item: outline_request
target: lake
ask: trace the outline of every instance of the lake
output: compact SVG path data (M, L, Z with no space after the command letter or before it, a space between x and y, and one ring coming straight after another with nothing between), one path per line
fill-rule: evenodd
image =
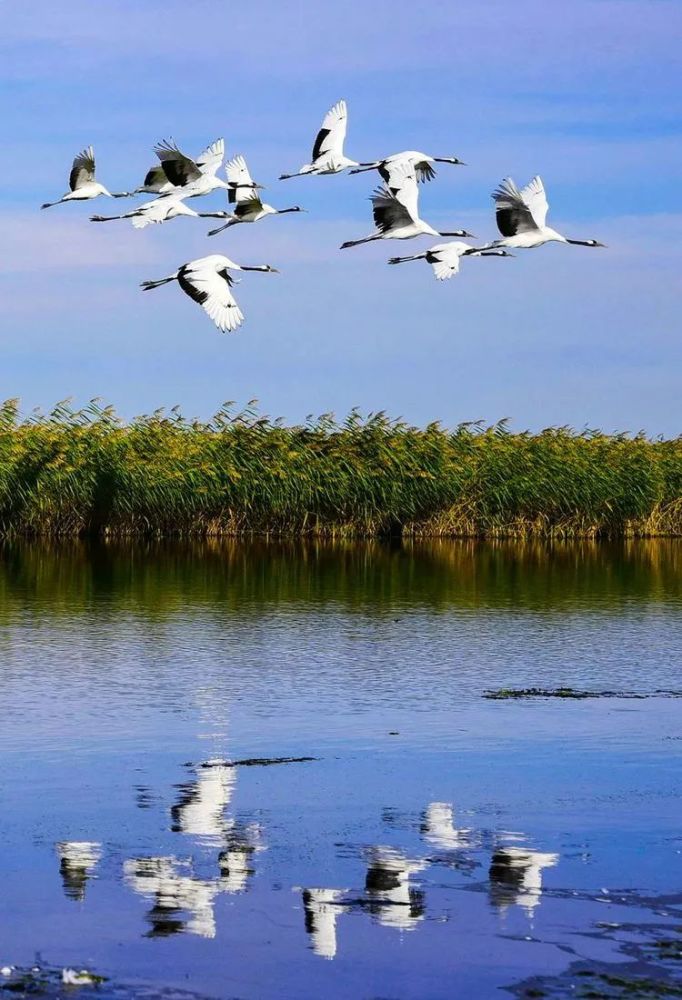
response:
M432 998L678 996L682 951L682 698L682 542L671 540L560 544L454 541L395 544L216 542L6 543L0 550L0 968L0 987L22 996L41 982L45 996L249 998ZM609 695L598 698L485 698L488 690L563 687ZM61 969L90 970L108 979L98 988L60 985Z

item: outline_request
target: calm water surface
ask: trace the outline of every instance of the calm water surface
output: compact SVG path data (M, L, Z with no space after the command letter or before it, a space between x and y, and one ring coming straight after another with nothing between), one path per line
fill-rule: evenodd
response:
M658 542L553 546L451 542L405 545L153 544L12 544L0 549L0 965L91 968L111 979L98 996L465 998L538 995L581 996L580 968L674 978L681 967L682 879L681 781L682 700L660 696L643 699L491 701L481 697L487 689L540 686L652 693L682 687L682 543ZM271 758L315 759L265 764Z

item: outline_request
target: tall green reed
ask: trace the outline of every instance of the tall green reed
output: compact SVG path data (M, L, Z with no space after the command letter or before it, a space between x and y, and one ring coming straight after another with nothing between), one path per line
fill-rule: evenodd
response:
M490 427L468 423L449 431L436 422L420 429L376 411L363 418L356 409L341 423L328 413L292 427L259 414L253 401L240 411L227 402L209 422L186 420L176 407L123 423L111 408L94 400L82 410L62 401L50 414L34 413L22 419L16 399L0 404L0 533L59 535L95 533L200 535L254 533L368 536L381 534L568 537L572 536L682 534L682 438L668 440L559 427L532 434L511 432L504 421Z

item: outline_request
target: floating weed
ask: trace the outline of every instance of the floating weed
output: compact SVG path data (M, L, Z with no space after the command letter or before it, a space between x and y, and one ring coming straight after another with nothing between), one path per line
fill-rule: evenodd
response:
M570 687L561 687L553 689L537 688L533 687L522 689L501 689L484 691L483 697L489 700L506 700L540 698L547 698L572 699L576 700L602 698L631 699L637 700L655 697L665 697L669 698L682 697L682 691L657 689L651 692L618 691L614 690L588 691L574 689Z

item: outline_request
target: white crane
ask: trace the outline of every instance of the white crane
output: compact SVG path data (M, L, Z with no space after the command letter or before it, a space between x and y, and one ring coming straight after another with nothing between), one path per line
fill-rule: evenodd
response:
M234 281L229 272L233 270L277 273L277 269L269 265L246 266L235 263L226 256L215 254L190 261L184 264L173 274L162 279L142 282L141 287L146 291L176 280L184 292L196 302L200 304L219 330L232 332L240 326L244 317L231 292Z
M358 163L346 157L343 150L347 127L347 108L345 100L341 100L328 111L324 118L320 129L315 140L310 163L303 166L294 174L280 174L280 180L308 174L331 174L340 172L349 167L358 167Z
M41 208L45 209L64 202L90 200L102 195L116 198L129 197L129 192L112 193L95 179L95 159L93 147L89 146L81 152L74 158L69 178L69 184L70 190L55 202L41 204Z
M421 235L467 237L474 235L464 230L450 231L438 231L418 217L418 192L416 176L412 168L404 165L394 171L397 187L389 188L385 186L376 189L371 198L376 232L363 238L342 243L341 249L380 239L410 239Z
M409 150L390 155L383 159L359 164L357 168L350 170L351 175L376 169L388 186L392 186L392 175L398 167L405 166L411 167L415 172L419 182L431 181L436 176L436 170L430 165L436 162L449 163L455 165L467 165L457 157L436 157L417 151Z
M505 178L494 192L492 196L496 204L496 219L498 228L503 237L479 249L486 250L492 247L501 247L529 249L541 246L548 242L555 242L592 247L604 247L605 245L594 239L584 240L569 239L545 224L549 207L543 183L539 176L535 176L530 183L520 190L511 178Z
M407 256L389 258L388 264L394 265L408 261L424 259L431 265L437 280L446 280L459 273L460 258L464 256L486 256L513 257L514 255L503 249L479 250L464 242L458 241L453 241L446 243L438 244L421 253Z
M180 197L160 197L144 203L124 214L112 216L94 215L89 218L91 222L101 222L125 219L131 219L133 227L140 229L152 224L159 224L181 216L194 217L215 217L215 213L198 213L185 204Z
M233 225L241 223L255 223L270 215L306 211L298 206L282 209L277 209L263 202L256 191L260 186L253 182L244 157L239 155L228 162L225 167L228 183L234 185L228 192L228 202L235 205L233 212L211 213L212 217L229 219L224 225L210 231L208 235L213 236Z

